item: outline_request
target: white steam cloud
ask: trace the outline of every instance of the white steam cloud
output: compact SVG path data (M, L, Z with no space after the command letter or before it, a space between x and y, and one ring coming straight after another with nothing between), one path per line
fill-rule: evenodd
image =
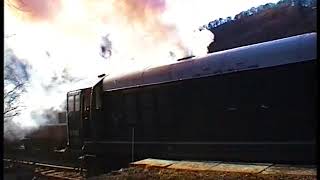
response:
M5 34L16 34L5 39L6 46L14 51L15 55L27 63L30 76L25 92L21 98L24 108L20 115L15 117L14 121L25 125L36 126L47 123L47 117L42 115L47 109L58 110L63 110L67 91L88 87L97 82L97 75L104 73L111 74L124 73L140 68L174 62L176 59L191 55L203 55L207 53L207 47L214 37L210 31L206 30L199 31L199 27L209 21L211 13L203 13L202 7L208 6L209 1L193 0L188 1L172 0L81 0L74 1L64 0L46 0L42 1L32 0L25 1L21 0L13 0L5 2Z

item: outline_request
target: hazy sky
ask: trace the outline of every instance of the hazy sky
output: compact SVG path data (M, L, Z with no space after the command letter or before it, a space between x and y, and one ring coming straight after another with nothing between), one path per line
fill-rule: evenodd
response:
M96 80L96 76L105 72L120 73L131 71L135 65L139 68L160 63L168 63L170 52L174 52L176 58L185 57L186 53L199 51L207 53L207 46L212 40L212 34L204 34L193 30L218 18L234 17L239 12L271 2L275 4L279 0L128 0L124 1L116 0L57 0L53 1L47 0L29 0L25 2L26 11L18 11L14 8L5 7L5 35L15 34L16 35L5 39L7 47L10 47L19 59L32 67L29 71L30 75L30 80L26 94L22 98L22 102L28 102L26 110L17 118L25 124L35 119L30 114L53 107L57 109L64 102L67 91L81 87L91 86ZM111 61L107 61L99 56L101 33L110 35L112 43L112 54ZM85 79L77 84L65 83L64 72L68 72L69 76ZM47 87L51 86L56 82L50 92ZM18 0L10 0L11 3L16 2L22 2ZM52 82L53 78L58 80ZM39 119L38 123L43 121ZM46 52L50 53L49 57Z
M207 20L210 21L210 19L208 19L208 15L212 16L211 17L211 21L219 18L224 18L229 16L233 17L240 12L251 8L252 7L256 7L260 5L263 5L267 3L276 3L280 0L204 0L200 0L198 4L190 3L189 7L190 6L194 6L196 9L198 5L203 10L200 16L203 16L205 21ZM203 3L199 3L203 1L207 1ZM184 2L188 2L187 0ZM209 6L207 5L210 4Z
M237 14L241 11L243 11L251 8L252 7L256 7L260 5L263 5L267 3L276 3L280 0L218 0L220 1L215 1L215 7L213 13L214 18L218 18L218 16L226 17L227 16L233 16ZM207 0L209 1L211 0Z

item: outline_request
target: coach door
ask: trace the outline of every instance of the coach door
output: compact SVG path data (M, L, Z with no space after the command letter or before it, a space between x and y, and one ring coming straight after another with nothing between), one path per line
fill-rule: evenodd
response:
M81 114L80 109L80 100L81 90L76 91L70 92L69 91L67 98L67 110L68 116L67 114L68 128L68 145L72 148L73 148L77 149L82 147L82 143L81 130L82 124L80 118Z

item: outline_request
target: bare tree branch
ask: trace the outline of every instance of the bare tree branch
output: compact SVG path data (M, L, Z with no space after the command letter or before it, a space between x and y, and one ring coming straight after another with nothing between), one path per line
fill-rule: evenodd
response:
M8 92L7 91L4 95L4 99L5 99L12 94L14 94L18 89L23 88L21 87L25 84L24 83L20 83L13 88L13 89Z
M10 108L5 111L4 110L4 115L7 115L8 113L13 111L19 108L20 107L17 106Z
M3 113L5 122L7 122L12 118L20 114L22 107L19 101L21 96L25 91L25 86L28 80L28 75L26 70L27 66L19 59L12 53L11 49L6 49L5 53L4 74L4 111Z

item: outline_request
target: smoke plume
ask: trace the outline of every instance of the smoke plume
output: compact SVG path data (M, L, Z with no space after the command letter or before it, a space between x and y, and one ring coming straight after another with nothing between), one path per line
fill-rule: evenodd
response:
M173 62L182 57L193 55L202 55L207 53L207 47L213 39L213 34L206 30L199 31L199 26L209 21L210 17L204 18L201 7L205 7L209 1L205 0L201 1L161 0L79 0L75 1L63 0L11 0L5 2L5 33L16 35L5 39L7 46L12 49L18 58L23 59L30 67L28 71L30 77L26 91L21 99L26 105L25 109L15 120L20 123L38 125L46 123L46 116L40 115L48 109L63 110L62 106L65 101L67 91L93 86L97 81L97 75L104 73L111 74L124 73L140 68Z

